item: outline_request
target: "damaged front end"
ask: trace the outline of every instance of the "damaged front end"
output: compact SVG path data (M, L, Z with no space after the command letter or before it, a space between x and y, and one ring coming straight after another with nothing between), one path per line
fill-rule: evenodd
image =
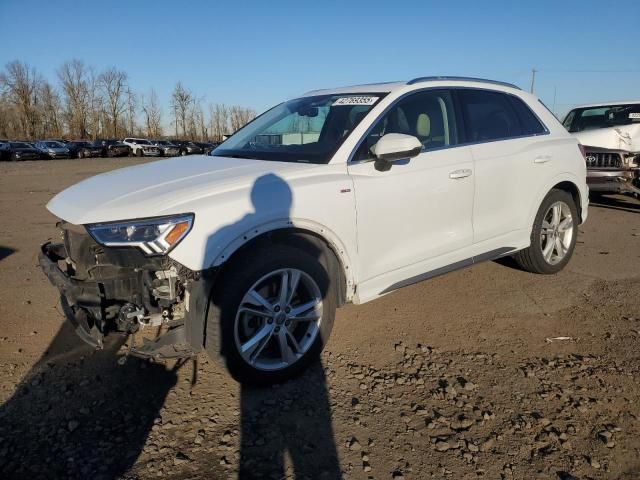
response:
M129 353L140 357L161 359L189 357L198 352L203 344L203 320L206 316L208 299L200 273L189 270L166 255L148 256L138 249L125 247L107 247L96 242L84 227L61 222L57 225L62 229L63 243L47 243L42 245L39 260L40 265L52 284L59 289L65 314L72 323L79 337L87 343L97 348L102 348L104 337L113 332L135 334L149 327L156 327L162 334L151 340L143 337L143 344L131 346Z
M624 193L640 195L640 152L631 152L626 150L602 148L585 146L587 169L587 181L590 191L598 193Z

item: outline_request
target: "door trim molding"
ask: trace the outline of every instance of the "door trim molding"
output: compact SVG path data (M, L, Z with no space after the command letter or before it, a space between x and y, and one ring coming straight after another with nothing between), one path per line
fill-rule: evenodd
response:
M427 280L453 271L462 269L471 266L475 264L497 259L506 255L516 250L516 247L502 247L497 249L442 267L424 273L395 283L383 290L379 295L383 295L407 286Z

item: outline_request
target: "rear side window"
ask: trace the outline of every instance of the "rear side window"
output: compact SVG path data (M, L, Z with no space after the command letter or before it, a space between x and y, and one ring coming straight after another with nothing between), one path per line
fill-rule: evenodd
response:
M547 132L546 128L526 104L519 98L509 95L508 98L515 110L522 127L522 135L537 135Z
M507 95L498 92L479 90L463 90L458 93L464 119L466 142L480 142L505 139L521 136L525 134L517 114Z

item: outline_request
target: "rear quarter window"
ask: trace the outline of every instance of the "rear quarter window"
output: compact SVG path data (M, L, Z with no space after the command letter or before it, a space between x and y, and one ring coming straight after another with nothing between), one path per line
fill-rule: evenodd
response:
M523 100L514 96L507 96L515 110L522 127L522 135L536 135L545 133L547 129L538 118L526 104Z

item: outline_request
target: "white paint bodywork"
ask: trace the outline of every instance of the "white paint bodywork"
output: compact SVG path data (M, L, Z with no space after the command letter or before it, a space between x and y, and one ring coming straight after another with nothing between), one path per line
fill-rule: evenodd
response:
M574 133L573 134L581 144L594 147L632 152L640 152L640 123L588 130Z
M248 160L206 156L167 159L105 173L76 184L56 196L46 207L55 215L74 224L97 223L193 212L196 216L192 230L168 255L192 270L201 270L221 264L240 246L268 230L295 227L311 231L324 238L339 256L348 282L347 299L359 304L380 296L385 289L401 281L501 248L522 249L529 245L532 222L543 197L559 182L572 182L580 191L583 221L587 214L588 198L585 163L574 139L534 96L513 88L480 82L447 80L422 82L410 85L402 82L309 92L307 96L329 93L386 93L385 98L376 104L325 165ZM349 162L358 142L381 114L399 98L411 92L435 87L468 87L503 91L522 98L550 130L546 135L466 145L425 152L384 172L376 170L373 162Z

